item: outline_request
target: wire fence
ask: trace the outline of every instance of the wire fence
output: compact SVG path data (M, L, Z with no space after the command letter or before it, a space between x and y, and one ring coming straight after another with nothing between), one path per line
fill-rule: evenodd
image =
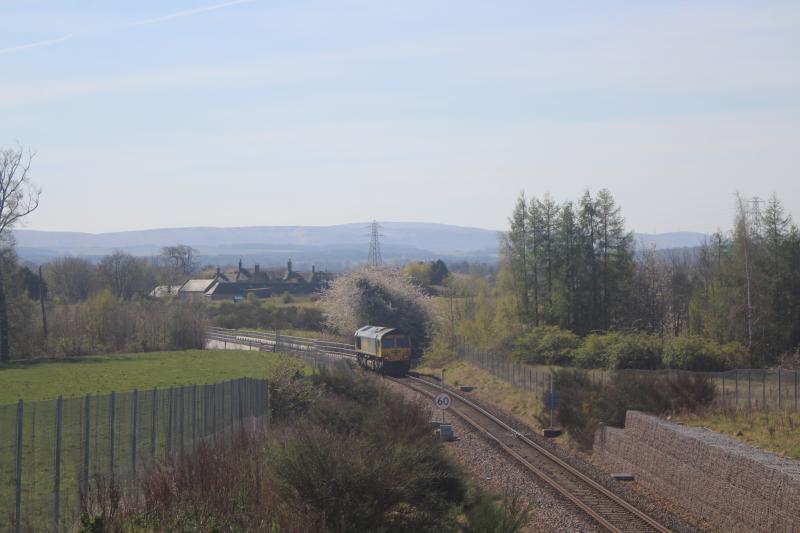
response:
M727 410L800 411L800 371L779 369L740 369L721 372L698 372L678 370L608 370L594 369L586 371L593 381L602 385L609 380L611 375L621 373L645 375L689 375L704 376L712 380L715 387L715 404ZM459 358L470 362L519 388L539 394L546 394L549 389L549 377L554 367L528 365L516 363L508 359L468 346L463 338L457 338L456 343L456 353Z
M231 438L245 424L269 422L269 384L266 380L244 378L212 384L195 385L64 399L0 405L0 531L61 531L70 529L76 522L83 498L101 484L111 479L120 490L136 490L136 481L150 462L169 460L208 438Z

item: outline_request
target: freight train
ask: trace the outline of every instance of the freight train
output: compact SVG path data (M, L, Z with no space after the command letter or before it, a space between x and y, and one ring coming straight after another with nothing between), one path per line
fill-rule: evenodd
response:
M354 341L358 364L364 368L380 372L393 376L403 376L409 371L411 362L411 340L409 335L395 328L366 325L355 332Z

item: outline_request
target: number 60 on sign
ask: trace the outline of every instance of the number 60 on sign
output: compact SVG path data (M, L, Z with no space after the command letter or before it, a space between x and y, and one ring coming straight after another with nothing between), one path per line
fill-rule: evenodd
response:
M441 393L435 398L435 402L436 408L441 410L445 410L449 408L451 404L451 399L449 395L445 393Z

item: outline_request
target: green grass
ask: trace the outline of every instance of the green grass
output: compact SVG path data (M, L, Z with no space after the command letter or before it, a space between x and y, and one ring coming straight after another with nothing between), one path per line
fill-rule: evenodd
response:
M95 395L116 392L195 384L214 383L242 377L264 378L270 376L282 360L289 356L256 351L220 350L186 350L188 351L161 352L79 357L0 365L0 404L7 404L22 399L28 401L53 399L61 395L66 398L84 395L88 393Z
M725 413L717 411L699 415L680 416L678 420L692 426L703 427L719 432L768 451L793 459L800 459L800 414L786 411L782 412L744 411L733 413Z

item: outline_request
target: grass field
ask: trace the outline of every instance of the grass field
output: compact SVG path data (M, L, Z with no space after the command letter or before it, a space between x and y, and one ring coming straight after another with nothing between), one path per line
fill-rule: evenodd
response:
M800 459L800 414L788 412L741 411L736 413L713 412L703 415L694 415L679 417L678 420L692 426L703 427L719 432L768 451L793 459Z
M146 389L195 384L213 383L241 377L269 377L280 362L289 356L256 351L188 350L187 351L143 353L100 356L77 357L66 359L46 360L0 365L0 405L15 402L20 398L26 401L54 399L61 395L66 398L84 395Z

